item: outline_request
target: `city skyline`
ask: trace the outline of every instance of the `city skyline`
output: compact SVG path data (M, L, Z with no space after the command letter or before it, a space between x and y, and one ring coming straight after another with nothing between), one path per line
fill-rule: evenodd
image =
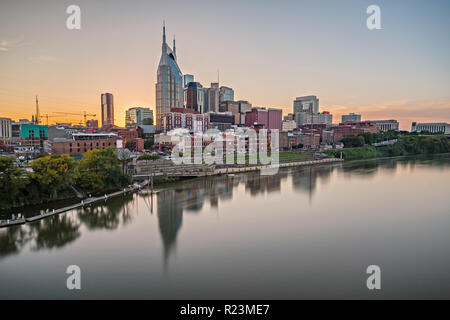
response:
M398 119L401 130L409 130L412 122L450 122L449 63L446 57L450 44L446 34L450 26L445 14L450 6L448 2L421 3L413 1L379 2L382 14L382 30L368 30L365 24L368 1L344 1L338 4L326 0L317 5L312 2L258 2L258 8L251 1L243 3L230 1L228 6L206 2L166 4L137 1L131 6L115 1L79 1L82 15L82 30L70 30L65 27L67 3L56 4L49 1L22 3L5 1L0 12L0 108L2 117L30 119L35 112L35 94L39 95L40 115L56 112L85 112L97 114L96 119L101 119L100 93L107 92L114 94L115 123L124 127L126 109L133 107L149 107L155 113L155 88L158 59L161 53L161 26L165 19L169 43L173 34L177 35L178 63L183 74L193 74L196 80L206 87L217 80L217 70L220 70L220 84L235 89L235 100L247 100L255 106L282 108L284 115L292 112L293 101L297 96L314 95L320 97L320 111L331 111L334 121L351 112L362 114L362 119ZM50 118L48 123L83 120L81 116L63 116ZM235 18L232 24L226 19L231 12ZM218 17L208 16L213 12L222 12Z

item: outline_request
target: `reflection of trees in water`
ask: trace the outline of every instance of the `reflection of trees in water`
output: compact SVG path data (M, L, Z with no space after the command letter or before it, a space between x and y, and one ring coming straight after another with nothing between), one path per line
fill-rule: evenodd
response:
M60 248L77 239L81 234L79 230L80 225L76 218L70 215L59 215L38 221L36 223L30 224L30 232L33 236L33 242L32 249L35 251L43 249L47 249Z
M103 229L112 230L117 229L120 224L128 223L132 219L128 205L133 199L133 194L127 194L125 195L108 199L107 201L101 204L95 204L79 210L78 217L81 222L90 230L99 229Z
M387 169L386 170L390 171L394 171L396 170L398 165L403 166L408 165L409 164L405 163L402 164L394 159L387 159L389 160L379 162L377 170L379 168Z
M37 251L43 249L49 249L60 248L77 239L81 234L79 231L80 225L77 219L69 215L59 215L38 221L31 224L9 228L0 233L0 256L4 256L20 252L24 248L26 244L30 243L32 251Z
M105 203L99 205L95 204L82 208L76 209L76 215L72 215L70 212L64 213L48 218L43 219L30 224L0 230L0 257L12 254L19 253L26 244L30 242L32 250L60 248L76 240L81 234L79 230L82 223L90 230L97 229L115 229L121 224L129 223L132 219L133 211L129 209L128 205L133 199L133 194L128 194L122 197L109 198Z
M377 160L366 160L364 161L356 161L354 162L346 163L340 167L341 171L344 173L344 177L351 177L352 175L365 176L368 178L370 177L374 177L377 172L378 172L379 166L379 161Z
M0 258L13 254L17 254L25 245L29 240L29 235L28 228L24 228L23 226L15 226L7 228L4 229L0 229Z

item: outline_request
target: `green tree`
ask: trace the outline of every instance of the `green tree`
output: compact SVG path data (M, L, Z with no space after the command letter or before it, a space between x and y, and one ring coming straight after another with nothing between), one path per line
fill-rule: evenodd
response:
M148 154L144 154L140 156L136 159L139 160L156 160L160 158L159 155L152 155Z
M37 182L43 194L47 194L49 200L53 200L58 198L58 192L67 188L67 184L72 184L76 177L76 163L73 158L66 154L61 155L55 155L39 158L33 161L31 166L33 170L31 177L33 180Z
M29 178L24 169L19 168L14 165L14 158L8 157L0 156L0 208L10 208L16 206L23 205L25 200L23 193L26 187L30 183Z
M364 138L365 144L372 145L374 141L374 136L373 134L369 132L366 132L362 134L363 138Z
M358 136L350 135L345 137L340 141L344 143L344 147L347 148L356 147L360 147L364 146L365 142L364 137L361 135Z
M101 192L114 189L126 185L130 183L130 177L122 172L121 164L119 160L117 150L111 147L101 150L92 150L85 153L79 164L79 177L77 185L84 190L90 192Z

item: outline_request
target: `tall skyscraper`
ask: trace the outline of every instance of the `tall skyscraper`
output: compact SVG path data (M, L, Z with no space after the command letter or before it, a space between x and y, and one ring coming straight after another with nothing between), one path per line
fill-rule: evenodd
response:
M139 126L146 125L153 125L153 112L151 109L147 108L134 107L127 110L126 109L125 120L126 126L131 126L135 125Z
M161 129L161 115L170 111L171 108L183 108L184 101L183 86L183 77L180 69L176 61L177 60L175 42L175 38L173 41L173 50L166 44L165 24L163 28L162 53L157 71L156 96L156 121L157 129Z
M110 93L105 93L101 94L101 103L102 123L102 127L109 126L114 126L114 108L113 95Z
M206 97L207 102L205 110L207 110L207 112L219 112L219 83L211 83L211 87L207 89L207 99Z
M319 112L319 99L315 96L308 96L298 97L294 100L293 105L293 112L298 125L301 125L309 123L315 123L315 117L318 117L312 115L317 115Z
M203 113L205 113L209 112L209 96L208 92L209 88L205 88L204 86L203 90L203 94L204 104Z
M200 113L204 113L204 92L203 88L201 84L197 82L189 82L184 90L185 98L185 107L193 110Z
M240 101L237 101L239 105L239 112L245 114L245 112L250 111L251 111L252 108L252 104L250 102L242 100L238 100Z
M315 114L319 112L319 99L315 96L304 96L302 97L298 97L294 100L293 105L293 113L295 114L300 112L304 112L313 113Z
M231 88L225 86L221 86L220 88L219 97L219 103L226 101L234 101L234 90Z
M185 74L183 77L184 88L186 88L190 82L194 82L194 76L190 74Z

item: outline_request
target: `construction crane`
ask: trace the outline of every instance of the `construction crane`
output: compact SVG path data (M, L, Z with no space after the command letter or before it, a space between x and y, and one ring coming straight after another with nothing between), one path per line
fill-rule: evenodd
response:
M87 119L88 115L90 117L94 117L97 115L95 114L89 114L85 111L82 112L84 113L77 113L61 112L53 112L53 113L69 115L83 115L84 117L84 125L87 125Z
M50 115L46 114L38 117L41 118L39 119L46 118L46 123L47 127L49 125L49 121L48 118L51 117L62 117L60 116L54 115Z

